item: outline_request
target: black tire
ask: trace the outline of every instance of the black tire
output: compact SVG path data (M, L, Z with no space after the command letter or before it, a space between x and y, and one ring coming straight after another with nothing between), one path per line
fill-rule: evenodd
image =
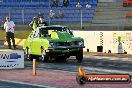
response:
M76 54L76 58L78 62L78 63L82 62L83 58L83 49L79 50Z
M87 80L86 78L82 76L80 79L80 84L85 84Z
M49 56L48 53L45 53L45 51L43 50L43 48L41 48L41 60L42 62L48 62L49 59ZM45 53L45 54L44 53Z
M77 83L81 85L85 84L87 81L87 79L83 76L81 76L77 74L76 79Z
M29 48L27 46L26 51L26 56L27 60L32 61L33 60L33 56L29 53Z

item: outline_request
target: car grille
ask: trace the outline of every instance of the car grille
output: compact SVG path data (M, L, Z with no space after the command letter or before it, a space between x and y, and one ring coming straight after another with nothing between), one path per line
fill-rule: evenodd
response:
M74 41L76 42L58 42L58 44L56 45L61 46L73 46L78 45L78 42Z

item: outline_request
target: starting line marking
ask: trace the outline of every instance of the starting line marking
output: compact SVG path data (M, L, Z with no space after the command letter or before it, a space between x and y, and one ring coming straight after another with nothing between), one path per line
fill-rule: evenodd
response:
M24 85L37 87L50 88L57 88L55 87L47 86L35 84L27 83L23 82L19 82L15 81L7 80L0 79L0 81L12 83Z

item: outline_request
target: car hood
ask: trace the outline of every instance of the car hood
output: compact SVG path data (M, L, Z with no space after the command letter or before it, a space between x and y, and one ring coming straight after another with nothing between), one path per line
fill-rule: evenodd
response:
M79 37L75 37L72 35L66 32L55 32L51 33L51 38L47 39L50 41L53 41L64 42L77 41L82 41L83 39Z
M83 39L79 37L75 37L72 35L66 32L53 32L52 31L51 36L47 37L44 37L40 39L45 39L49 41L50 42L65 42L78 41L83 41Z

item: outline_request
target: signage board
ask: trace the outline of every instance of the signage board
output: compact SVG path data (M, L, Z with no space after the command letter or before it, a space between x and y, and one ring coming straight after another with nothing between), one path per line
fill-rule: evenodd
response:
M24 68L24 52L22 51L15 50L11 51L0 51L0 69L11 69L20 68Z

